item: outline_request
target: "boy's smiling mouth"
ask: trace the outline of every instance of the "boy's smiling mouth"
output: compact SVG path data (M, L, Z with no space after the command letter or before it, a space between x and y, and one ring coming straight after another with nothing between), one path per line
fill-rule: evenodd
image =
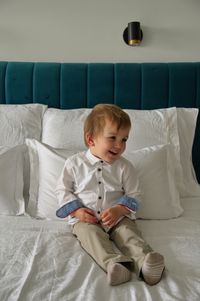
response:
M110 154L114 156L118 155L118 153L111 151L109 151Z

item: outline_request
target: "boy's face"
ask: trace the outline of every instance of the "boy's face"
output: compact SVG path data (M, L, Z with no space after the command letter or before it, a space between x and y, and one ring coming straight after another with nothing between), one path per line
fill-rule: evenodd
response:
M87 141L92 154L101 159L109 163L112 163L119 158L124 151L126 147L126 141L127 141L130 129L128 128L122 128L118 129L116 124L108 120L106 120L105 126L102 132L95 136L96 137L87 136Z

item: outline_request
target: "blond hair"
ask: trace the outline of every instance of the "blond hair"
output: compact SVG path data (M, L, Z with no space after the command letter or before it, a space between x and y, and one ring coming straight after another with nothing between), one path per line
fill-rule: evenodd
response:
M86 135L96 136L102 132L104 128L106 121L107 120L112 121L111 122L116 124L118 129L123 128L129 128L131 127L131 123L129 115L125 112L118 106L113 104L99 104L95 106L87 117L84 124L84 138L86 146L87 146Z

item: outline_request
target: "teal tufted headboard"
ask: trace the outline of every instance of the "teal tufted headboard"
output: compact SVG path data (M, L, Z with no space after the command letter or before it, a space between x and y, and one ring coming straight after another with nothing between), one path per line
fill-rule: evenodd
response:
M174 106L181 107L195 107L200 108L200 63L196 62L192 63L92 63L55 63L41 62L37 63L31 62L0 62L0 104L7 104L42 103L56 108L67 109L86 107L92 107L99 102L114 103L124 108L141 109L149 109L162 108ZM200 162L199 158L200 150L200 116L198 119L193 150L193 160L198 180L200 183Z

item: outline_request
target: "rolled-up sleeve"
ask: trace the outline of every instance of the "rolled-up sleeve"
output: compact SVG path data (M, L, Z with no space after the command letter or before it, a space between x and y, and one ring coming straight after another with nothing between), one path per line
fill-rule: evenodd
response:
M136 212L138 208L139 204L138 206L138 201L134 198L126 196L124 196L120 198L117 203L120 205L126 206L129 210Z
M68 217L71 213L80 208L81 208L85 207L80 200L76 199L78 200L75 200L66 204L57 210L56 213L57 217L64 218Z

